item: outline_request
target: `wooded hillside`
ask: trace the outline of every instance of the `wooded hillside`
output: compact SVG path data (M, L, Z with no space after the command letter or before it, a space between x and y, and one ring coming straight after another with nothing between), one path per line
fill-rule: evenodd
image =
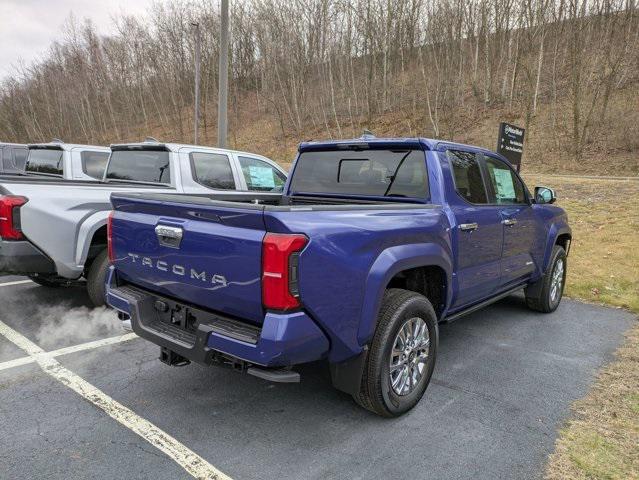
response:
M271 0L231 1L230 144L289 162L297 143L302 139L358 136L365 127L380 135L418 135L475 143L494 149L499 120L513 121L528 129L523 167L535 171L572 171L636 175L639 171L639 12L635 0ZM146 18L117 16L118 35L100 38L91 22L68 21L63 41L53 44L45 60L19 69L15 77L4 80L0 93L0 139L25 142L46 141L56 136L69 142L105 144L135 140L151 134L167 141L193 141L194 22L202 29L201 143L214 144L216 127L219 12L215 1L165 1L154 5Z

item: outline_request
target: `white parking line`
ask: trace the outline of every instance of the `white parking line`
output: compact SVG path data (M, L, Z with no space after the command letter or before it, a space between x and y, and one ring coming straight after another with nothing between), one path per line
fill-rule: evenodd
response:
M81 344L62 348L54 351L47 352L47 355L54 357L91 349L112 345L131 340L138 337L135 333L128 333L123 335L102 339Z
M56 357L82 351L116 344L137 338L136 333L130 333L119 336L111 337L95 341L88 342L63 348L56 350L45 352L45 355L52 357ZM36 362L36 356L28 356L0 363L0 371L31 363Z
M43 371L74 391L124 426L134 432L155 447L163 452L195 478L210 480L232 480L227 476L177 440L147 420L141 417L103 392L63 366L48 353L0 320L0 334L23 350L39 364Z
M5 287L24 284L31 283L35 283L31 280L21 280L19 281L14 281L10 282L0 283L0 287Z
M4 362L0 364L0 371L35 362L35 358L31 356L26 356L28 357L23 357L16 359Z

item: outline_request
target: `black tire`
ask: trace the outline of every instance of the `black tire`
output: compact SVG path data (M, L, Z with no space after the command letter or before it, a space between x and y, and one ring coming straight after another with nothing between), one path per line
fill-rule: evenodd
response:
M68 280L61 277L44 275L29 275L29 278L35 283L42 286L50 288L58 288L66 286L70 283Z
M567 259L565 251L561 246L555 245L552 251L548 269L542 277L536 282L528 286L525 290L526 301L527 305L530 309L544 313L550 313L555 311L558 307L561 301L565 284L567 269ZM553 278L557 273L561 278L561 282L553 297ZM559 275L558 269L561 267L562 271Z
M356 402L361 406L381 416L388 417L400 416L414 407L422 397L429 383L434 369L437 352L438 338L437 318L432 305L426 297L417 293L401 289L388 289L384 295L374 336L370 346L358 394L353 396ZM412 318L422 319L426 326L430 341L428 352L421 377L408 393L400 395L395 391L391 381L390 368L391 352L400 330Z
M108 254L107 250L105 249L95 257L89 268L87 279L87 289L90 299L96 308L97 307L104 306L106 293L105 283L109 265Z

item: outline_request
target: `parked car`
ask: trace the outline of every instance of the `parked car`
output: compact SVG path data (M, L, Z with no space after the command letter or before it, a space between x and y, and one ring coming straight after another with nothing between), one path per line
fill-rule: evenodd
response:
M89 181L102 179L110 151L109 147L87 145L67 144L59 140L53 140L52 142L32 144L28 145L28 154L24 169L25 174L54 177L66 180L85 180Z
M0 142L0 174L11 174L25 171L24 170L28 151L27 146L22 144L6 143Z
M27 275L36 283L52 287L68 285L79 280L85 281L90 298L96 306L104 304L104 280L108 265L106 221L111 208L110 195L114 192L139 191L153 192L225 195L237 194L234 190L249 190L266 191L281 189L286 179L285 171L268 159L255 154L190 145L168 144L149 141L140 143L113 145L104 176L101 181L75 180L61 180L52 170L57 161L46 162L40 158L51 159L50 151L63 152L68 150L31 149L27 169L38 152L39 176L0 177L0 272ZM66 168L68 156L59 163ZM71 160L76 150L71 149Z
M328 360L334 386L350 394L364 407L382 416L399 416L419 402L430 380L438 351L438 322L451 321L524 288L528 306L542 312L554 312L562 297L571 232L564 210L553 205L554 191L538 186L533 197L518 174L503 157L485 149L430 139L364 139L302 143L282 196L275 198L246 193L223 201L209 195L171 195L163 193L113 193L108 235L111 266L106 301L132 322L133 331L161 347L161 361L173 366L194 362L229 366L271 381L300 381L292 366L318 360Z

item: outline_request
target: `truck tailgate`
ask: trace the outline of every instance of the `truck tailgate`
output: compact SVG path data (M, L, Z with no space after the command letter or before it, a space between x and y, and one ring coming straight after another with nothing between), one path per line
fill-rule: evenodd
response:
M112 220L112 234L113 256L119 279L151 291L208 309L244 319L260 324L263 319L261 296L261 257L262 241L265 234L263 206L247 204L208 205L205 197L194 197L198 202L187 201L184 196L172 200L163 195L161 200L148 195L141 199L131 195L114 194L111 199L115 210Z

